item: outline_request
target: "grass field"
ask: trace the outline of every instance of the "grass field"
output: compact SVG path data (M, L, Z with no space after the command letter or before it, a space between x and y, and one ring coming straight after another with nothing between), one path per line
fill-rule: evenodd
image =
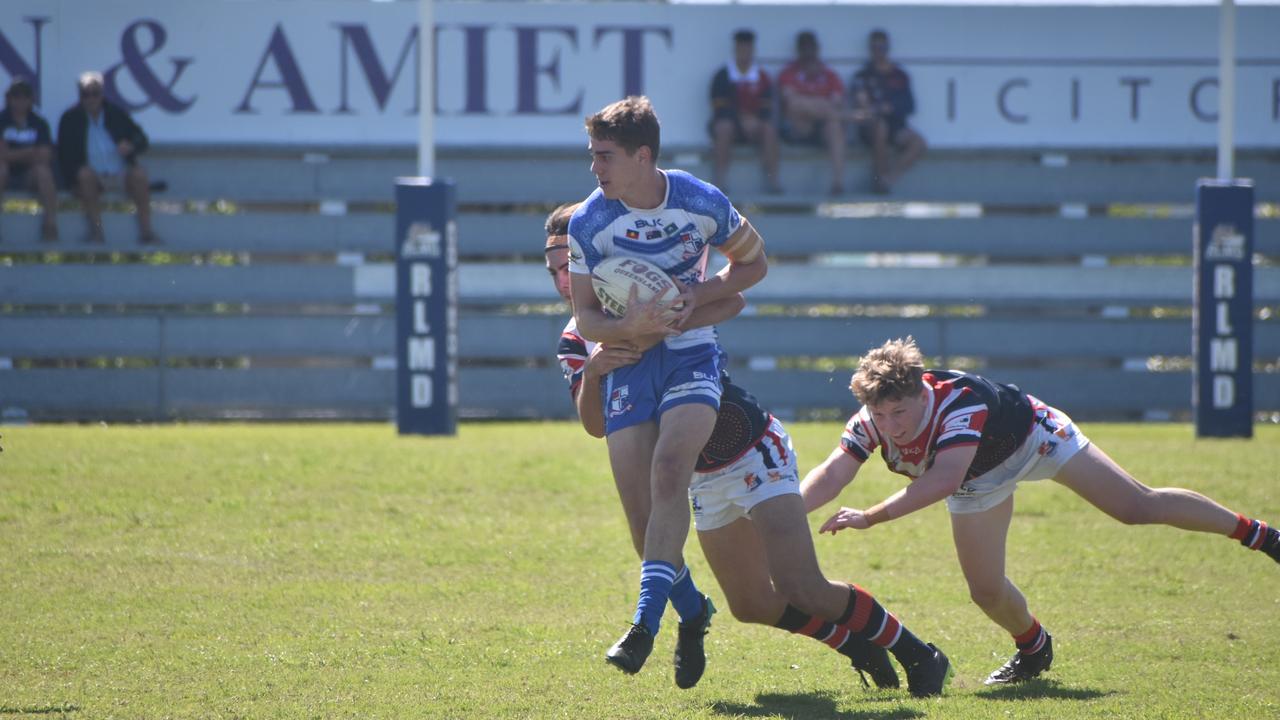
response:
M569 424L466 424L455 439L398 438L389 425L0 427L0 717L137 718L921 718L1268 718L1280 716L1280 566L1223 538L1116 524L1051 482L1022 487L1010 539L1009 570L1055 637L1057 660L1046 681L991 692L980 680L1007 657L1012 642L970 603L953 555L945 511L938 506L870 531L816 540L827 575L863 583L923 637L946 649L958 673L943 699L912 700L902 691L865 691L841 658L813 641L719 616L708 638L709 670L697 689L679 692L671 681L669 621L644 672L628 678L604 665L602 651L622 632L633 608L638 571L608 474L603 445ZM1260 427L1253 441L1194 441L1187 425L1084 425L1096 442L1149 484L1194 487L1241 511L1280 522L1280 427ZM803 470L825 455L839 434L838 424L793 426ZM860 507L886 496L895 482L881 466L871 466L842 499ZM693 542L688 560L704 591L721 598Z

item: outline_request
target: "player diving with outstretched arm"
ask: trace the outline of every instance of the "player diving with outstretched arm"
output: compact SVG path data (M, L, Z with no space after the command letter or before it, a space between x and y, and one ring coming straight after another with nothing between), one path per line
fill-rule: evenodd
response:
M1017 650L1009 661L988 676L986 685L1016 683L1034 678L1050 668L1053 658L1053 639L1029 610L1026 598L1005 574L1005 551L1016 483L1051 478L1124 524L1159 524L1229 537L1280 562L1280 533L1264 522L1241 515L1194 491L1177 488L1150 488L1135 479L1079 431L1069 416L1015 387L961 371L925 370L922 355L912 338L889 341L865 355L851 381L851 390L863 406L848 422L840 442L827 459L805 477L801 489L809 512L835 499L877 448L891 471L909 477L908 486L868 509L843 507L826 521L820 531L834 533L846 528L865 529L903 516L945 499L950 513L954 546L973 601L1013 637Z

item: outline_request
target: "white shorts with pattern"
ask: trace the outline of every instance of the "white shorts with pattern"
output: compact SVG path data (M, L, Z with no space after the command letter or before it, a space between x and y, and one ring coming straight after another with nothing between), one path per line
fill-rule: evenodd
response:
M770 417L770 424L764 436L740 458L731 465L714 472L694 474L689 490L695 528L700 532L718 529L748 515L752 508L765 500L788 494L800 495L796 455L791 440L785 429L778 420Z
M954 514L978 513L993 508L1013 494L1018 482L1052 479L1064 465L1090 442L1066 414L1030 396L1035 416L1031 432L1015 453L1002 464L975 478L965 481L956 493L946 499L948 510Z

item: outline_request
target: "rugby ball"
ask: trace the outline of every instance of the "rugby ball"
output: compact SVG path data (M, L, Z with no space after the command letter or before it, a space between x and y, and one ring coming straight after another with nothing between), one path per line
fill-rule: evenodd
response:
M662 302L672 302L680 293L673 280L662 270L652 263L632 257L610 256L599 262L591 271L593 289L605 311L611 315L621 318L625 315L631 288L636 287L638 301L646 302L656 297Z

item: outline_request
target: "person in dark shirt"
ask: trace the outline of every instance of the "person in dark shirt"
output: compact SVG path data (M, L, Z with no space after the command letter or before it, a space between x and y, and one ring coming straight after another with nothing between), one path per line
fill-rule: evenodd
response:
M160 242L151 227L150 184L146 170L137 161L139 154L145 151L149 143L147 136L126 111L104 98L103 76L96 72L85 72L78 80L79 102L64 112L60 119L58 131L59 163L64 180L74 188L80 198L89 227L87 241L100 244L104 239L101 218L101 195L107 189L123 189L136 204L139 240L143 245Z
M869 34L868 45L870 59L855 75L853 79L855 110L861 140L873 150L872 186L876 192L886 193L924 153L927 146L921 134L907 125L907 119L916 109L908 73L889 59L889 38L884 30L874 30ZM896 160L891 162L891 147L899 151Z
M779 150L777 129L772 121L773 89L770 77L755 61L755 34L749 30L739 30L734 35L734 56L713 77L710 90L712 117L710 128L713 141L714 157L713 184L726 191L727 176L734 143L751 143L759 146L766 183L766 191L773 194L782 192L778 177Z
M57 240L56 211L56 188L52 167L52 139L49 124L33 110L34 94L29 81L19 78L14 80L6 92L4 109L0 113L0 194L7 188L29 190L37 195L44 209L41 236L44 241Z
M835 533L845 528L865 529L903 517L945 499L950 514L954 544L971 599L995 622L1011 634L1017 649L1011 660L987 676L987 685L1025 682L1050 669L1053 659L1053 639L1030 612L1026 598L1005 574L1006 543L1014 506L1013 495L1018 484L1051 478L1123 524L1158 524L1227 537L1280 563L1280 532L1263 521L1237 513L1195 491L1174 487L1150 488L1133 477L1086 437L1068 415L1016 387L965 372L925 369L922 353L912 338L889 341L862 357L849 386L864 407L847 422L838 447L803 480L801 491L810 513L835 498L877 450L891 471L909 478L906 487L868 509L843 507L823 524L819 531Z

